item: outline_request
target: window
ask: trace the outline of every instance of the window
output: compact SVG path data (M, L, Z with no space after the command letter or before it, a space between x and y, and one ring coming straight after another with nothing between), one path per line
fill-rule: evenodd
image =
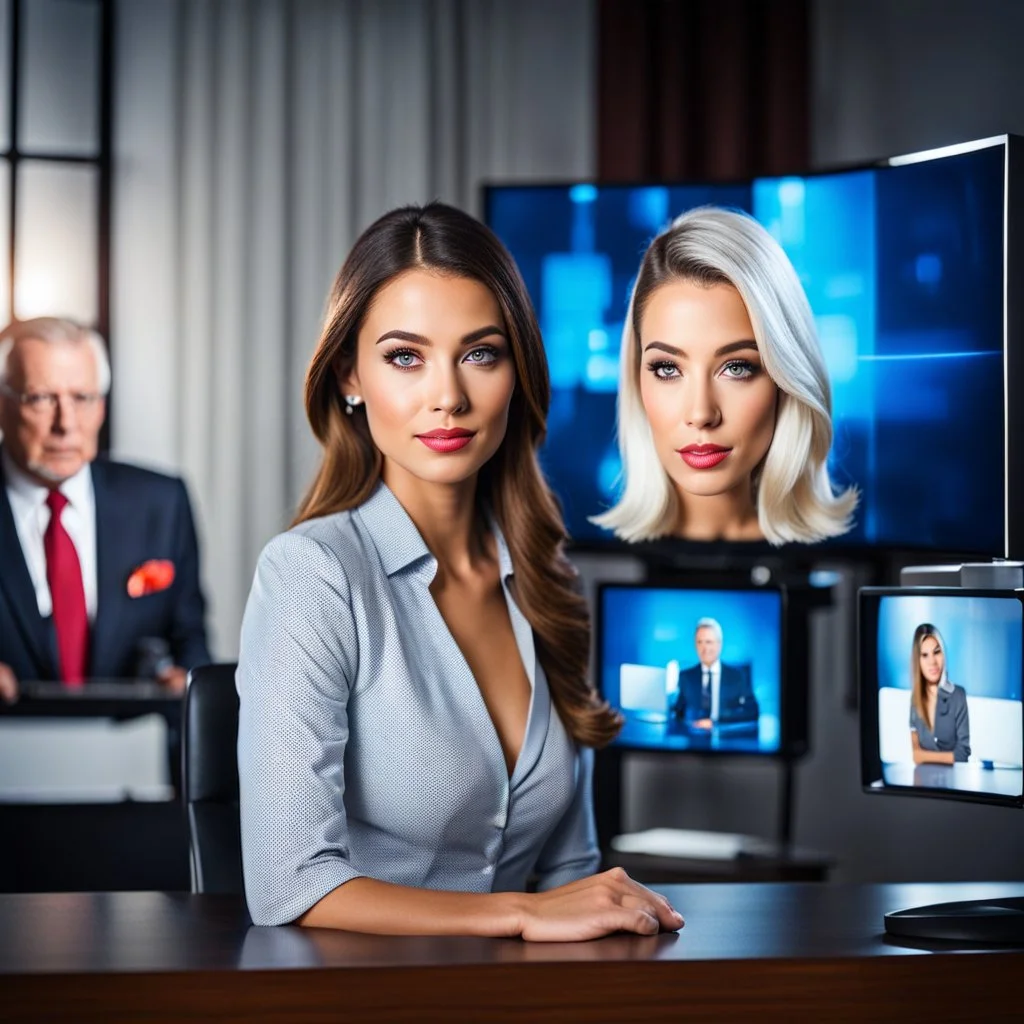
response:
M109 270L112 126L111 109L113 0L0 0L0 317L25 319L41 315L66 315L109 335Z

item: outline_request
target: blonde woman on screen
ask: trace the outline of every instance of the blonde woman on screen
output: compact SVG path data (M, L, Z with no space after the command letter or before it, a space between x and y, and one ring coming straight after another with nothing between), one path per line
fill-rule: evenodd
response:
M814 542L848 531L857 496L853 488L836 494L825 465L832 438L830 387L809 304L795 272L781 247L763 227L745 213L704 206L684 214L652 242L642 260L623 331L618 417L624 487L617 505L592 520L630 542L673 536L694 540Z
M290 531L272 540L261 556L243 622L238 673L240 802L244 877L249 910L256 924L300 924L388 934L469 934L543 940L587 939L621 929L648 935L683 923L665 899L616 870L595 875L599 864L591 796L592 748L611 741L621 722L588 682L589 618L563 550L564 525L537 464L550 390L539 329L520 274L507 251L487 228L458 209L435 203L393 210L364 231L336 277L322 334L306 377L306 414L324 450L322 465Z
M964 688L951 682L947 675L947 661L945 644L937 628L932 623L922 623L916 628L913 636L911 658L911 699L910 722L912 751L915 764L933 763L948 764L967 761L971 753L969 714Z

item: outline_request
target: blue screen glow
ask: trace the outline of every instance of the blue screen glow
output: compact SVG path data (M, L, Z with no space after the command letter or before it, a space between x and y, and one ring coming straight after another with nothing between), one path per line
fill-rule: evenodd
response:
M775 753L780 749L781 695L781 594L777 591L691 589L605 586L601 589L600 682L602 695L625 716L625 726L615 742L624 746L671 750L710 750L724 752ZM714 619L722 633L718 655L717 698L710 693L711 679L703 679L697 648L697 625L704 618ZM706 696L707 706L701 706L702 695Z
M897 786L952 790L993 796L1020 797L1024 780L1024 710L1022 703L1022 607L1015 595L991 596L917 594L910 592L880 598L877 634L877 687L880 772L876 786ZM915 629L925 622L939 632L921 644L922 652L939 659L931 688L935 695L928 723L915 711L912 696L914 684L927 688L927 677L914 654ZM927 751L929 759L922 759L919 750Z
M997 146L928 162L804 177L764 178L742 185L686 186L502 186L487 190L487 220L515 257L539 314L554 387L543 466L563 505L571 535L580 542L611 539L587 519L615 502L621 466L615 441L615 408L620 338L634 276L647 244L675 215L707 203L749 211L772 232L787 252L809 296L832 384L834 440L829 467L838 485L856 484L863 494L854 529L841 542L999 555L1004 553L1003 243L1004 148Z

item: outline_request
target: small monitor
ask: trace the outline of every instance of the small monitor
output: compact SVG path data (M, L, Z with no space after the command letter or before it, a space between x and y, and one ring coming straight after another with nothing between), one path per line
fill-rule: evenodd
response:
M1023 591L970 590L951 588L864 588L860 597L860 672L862 780L866 791L946 797L1024 807L1024 704L1022 698L1024 627Z
M956 799L1017 807L1024 806L1024 705L1022 699L1022 643L1024 639L1024 590L907 587L861 589L858 621L862 781L865 791ZM885 931L899 940L1021 944L1024 940L1024 898L1008 897L937 904L889 911L884 916Z
M787 729L784 678L784 590L766 587L698 588L669 585L602 584L598 591L597 670L601 694L624 718L624 727L614 743L623 748L715 754L780 755L793 744L792 729Z

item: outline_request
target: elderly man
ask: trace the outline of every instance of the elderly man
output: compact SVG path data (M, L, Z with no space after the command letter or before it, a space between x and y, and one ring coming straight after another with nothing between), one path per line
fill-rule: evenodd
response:
M706 617L697 621L694 640L699 663L679 673L678 694L672 709L672 717L694 729L711 729L713 725L746 723L755 726L759 716L759 707L752 688L748 666L735 666L722 663L720 659L723 642L722 626L714 618Z
M67 320L47 317L12 323L0 333L0 629L0 698L16 699L19 680L61 680L74 687L91 678L129 678L151 672L173 692L183 691L188 668L209 661L204 622L204 599L200 589L197 542L188 496L180 479L97 458L111 370L100 336Z

